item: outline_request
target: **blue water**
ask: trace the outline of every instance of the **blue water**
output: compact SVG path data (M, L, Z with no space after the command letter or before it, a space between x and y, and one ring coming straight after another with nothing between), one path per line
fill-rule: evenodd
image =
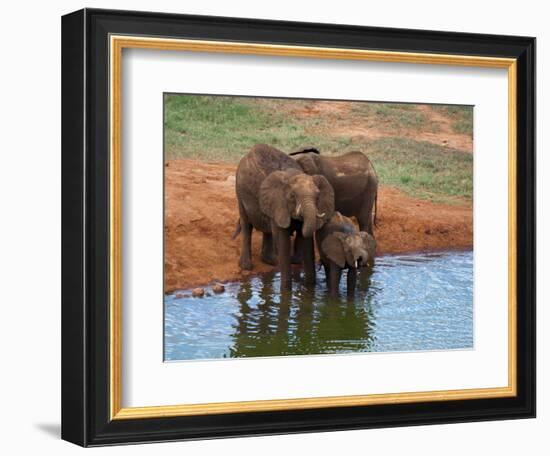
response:
M291 293L282 296L279 292L279 273L273 273L249 278L240 282L226 284L226 293L198 298L190 297L190 292L184 290L175 294L165 296L165 361L243 357L427 350L467 349L473 347L473 252L447 252L377 257L374 268L360 270L355 296L349 300L346 295L345 273L340 284L340 298L332 299L327 296L323 267L317 271L317 286L313 289L305 288L300 269L293 270L293 288Z

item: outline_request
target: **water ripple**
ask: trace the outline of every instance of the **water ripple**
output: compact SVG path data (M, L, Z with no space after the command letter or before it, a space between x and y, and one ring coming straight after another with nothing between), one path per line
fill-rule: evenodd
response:
M355 295L351 301L345 298L345 276L341 282L341 299L332 299L327 296L322 267L317 273L318 282L314 291L304 287L299 271L294 271L293 293L288 297L279 295L279 274L273 273L251 278L242 282L226 284L225 294L197 298L189 297L178 299L173 295L165 296L165 360L211 359L230 357L246 357L363 352L375 352L472 348L473 344L473 252L450 252L379 257L373 270L361 270Z

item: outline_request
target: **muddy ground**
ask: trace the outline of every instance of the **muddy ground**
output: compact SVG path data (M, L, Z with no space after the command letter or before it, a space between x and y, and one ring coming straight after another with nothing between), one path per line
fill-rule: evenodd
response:
M263 264L259 258L261 234L255 232L253 238L253 271L241 271L238 265L241 238L231 239L235 229L238 213L235 192L235 175L236 165L223 163L209 163L187 159L166 161L165 178L165 292L207 284L216 281L236 280L246 275L273 270L271 266ZM413 252L429 250L468 249L473 247L473 216L471 202L459 201L452 205L436 204L428 201L415 199L394 188L381 186L378 201L378 226L375 232L378 243L377 254Z

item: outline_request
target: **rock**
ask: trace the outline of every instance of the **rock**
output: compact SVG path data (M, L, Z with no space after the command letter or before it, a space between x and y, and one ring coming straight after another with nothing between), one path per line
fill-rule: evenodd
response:
M185 297L186 296L182 293L176 293L175 296L176 299L180 299Z
M226 290L225 289L224 285L220 284L216 284L212 287L212 291L215 293L222 293Z
M200 287L192 290L192 296L195 297L202 297L205 295L205 291L204 288L200 288Z

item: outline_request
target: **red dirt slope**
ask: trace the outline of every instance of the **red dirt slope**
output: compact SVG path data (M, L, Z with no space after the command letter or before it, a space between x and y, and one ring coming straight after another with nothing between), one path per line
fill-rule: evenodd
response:
M166 162L165 249L165 292L187 288L212 282L234 280L249 274L268 271L273 268L259 261L261 235L255 232L253 239L253 272L241 271L238 265L241 239L231 240L238 216L235 188L235 165L220 163L206 163L194 160L173 160ZM380 187L378 203L378 226L375 232L378 243L378 254L447 249L467 249L473 246L472 221L473 216L471 202L454 205L436 204L427 201L415 199L391 187Z

